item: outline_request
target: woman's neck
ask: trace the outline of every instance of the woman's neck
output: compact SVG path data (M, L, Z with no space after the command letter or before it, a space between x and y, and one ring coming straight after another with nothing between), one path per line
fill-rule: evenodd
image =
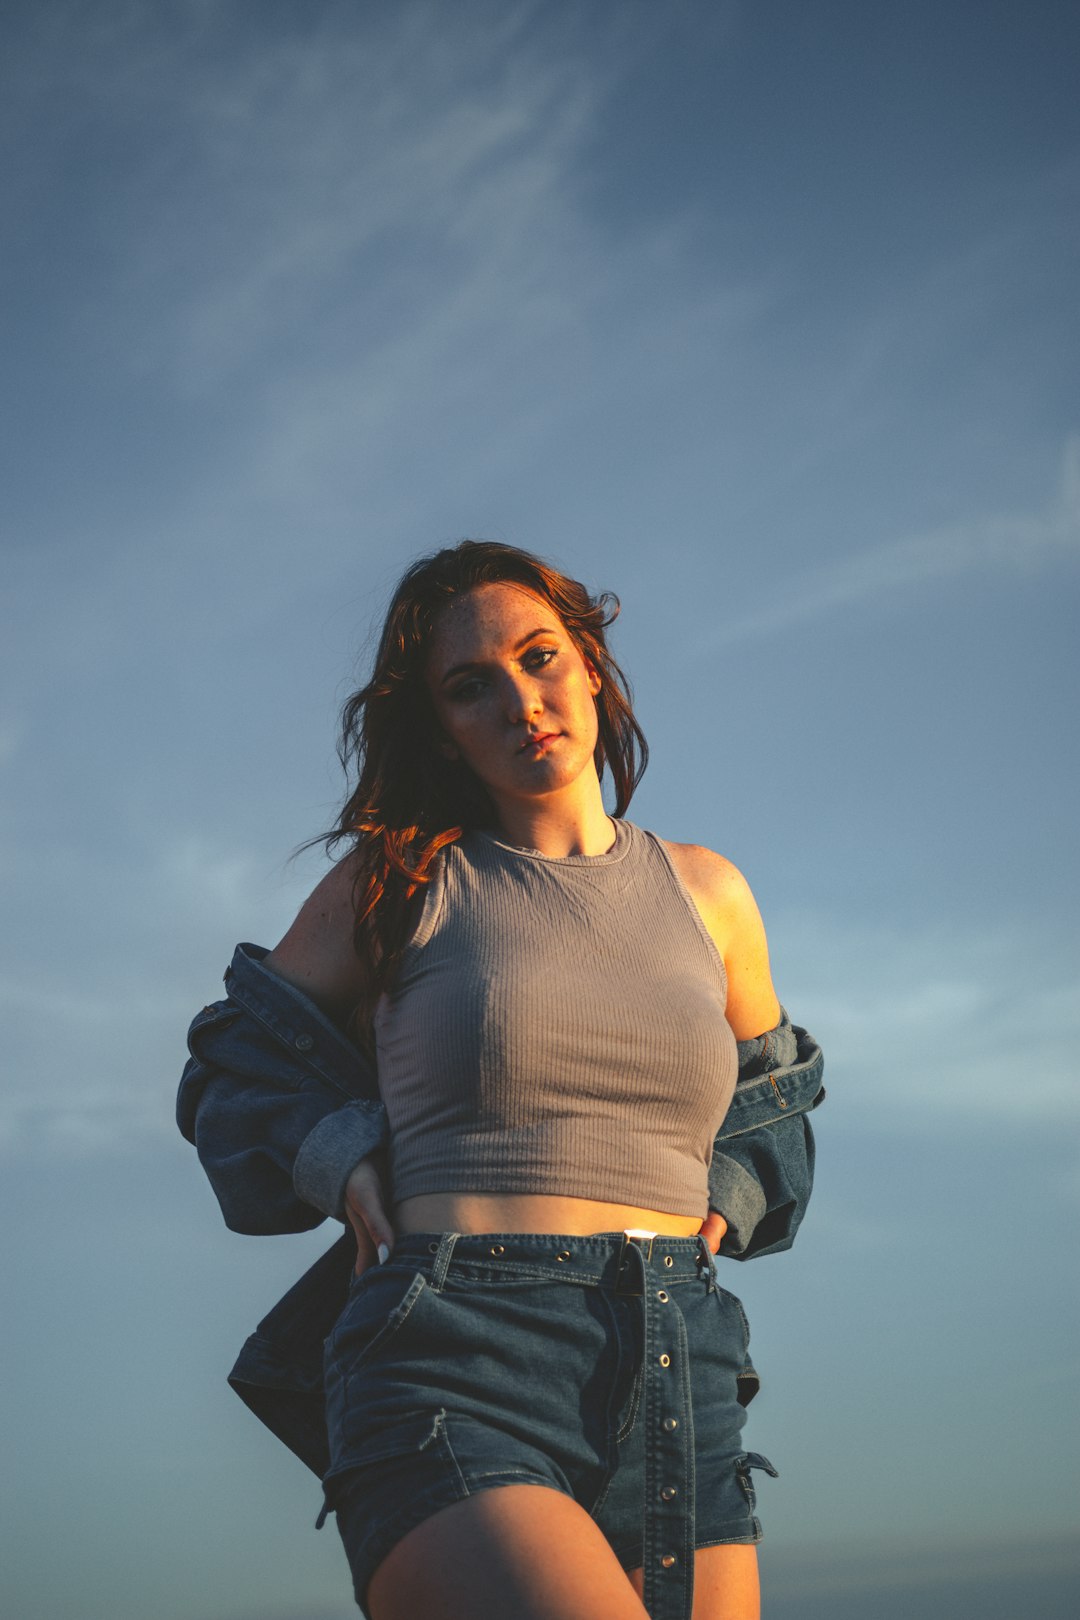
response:
M595 794L574 797L574 802L553 802L549 799L517 800L499 806L499 836L516 847L533 850L552 858L579 855L591 856L607 853L616 839L611 819L604 809L598 779Z

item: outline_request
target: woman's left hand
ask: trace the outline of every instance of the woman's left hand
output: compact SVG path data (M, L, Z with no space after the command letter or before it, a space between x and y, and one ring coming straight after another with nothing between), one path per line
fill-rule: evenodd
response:
M727 1230L728 1223L722 1215L715 1211L710 1210L702 1224L699 1233L704 1239L711 1253L716 1254Z

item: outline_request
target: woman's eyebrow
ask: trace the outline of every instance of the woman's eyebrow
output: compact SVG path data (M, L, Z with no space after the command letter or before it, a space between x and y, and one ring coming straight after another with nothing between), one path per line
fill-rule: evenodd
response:
M440 686L458 675L483 667L483 661L473 661L456 664L450 668L440 679ZM538 636L549 636L557 633L553 628L541 626L533 629L520 639L513 649L515 654L520 652L528 643Z

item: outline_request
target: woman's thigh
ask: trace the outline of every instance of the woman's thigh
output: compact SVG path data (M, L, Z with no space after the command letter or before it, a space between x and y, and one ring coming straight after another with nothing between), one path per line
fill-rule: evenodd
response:
M516 1620L646 1620L646 1612L604 1536L587 1512L562 1492L535 1485L505 1485L483 1491L440 1510L405 1535L378 1566L367 1588L367 1608L372 1620L501 1620L512 1614ZM743 1620L744 1610L707 1610L710 1620ZM709 1552L754 1551L742 1548L716 1548Z
M732 1544L698 1549L694 1562L694 1595L692 1620L760 1620L760 1593L756 1545ZM629 1572L630 1582L639 1598L643 1596L644 1572L639 1568Z
M439 1511L403 1537L377 1568L368 1588L367 1605L372 1620L499 1620L511 1613L520 1620L645 1620L642 1569L624 1572L592 1518L568 1497L543 1487L524 1485L490 1489ZM756 1546L716 1545L695 1554L693 1620L760 1620L760 1600Z

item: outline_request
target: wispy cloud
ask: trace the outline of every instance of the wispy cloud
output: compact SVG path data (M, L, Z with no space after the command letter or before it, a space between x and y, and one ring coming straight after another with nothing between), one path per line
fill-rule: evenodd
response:
M312 29L269 28L249 36L243 56L207 51L196 11L168 50L155 29L117 29L90 49L79 101L90 117L122 129L138 123L144 138L139 166L119 175L111 213L115 280L104 292L139 334L117 357L134 368L169 373L175 387L198 398L254 366L304 371L314 351L324 361L378 349L407 311L410 325L429 303L460 322L462 285L503 282L499 304L516 297L520 324L534 323L559 296L546 269L575 236L574 160L604 98L605 86L572 49L573 26L528 30L533 4L484 8L482 29L437 27L439 8L369 9L360 28L350 7L329 10Z
M1080 1096L1075 1077L1075 1054L1080 1048L1080 996L1075 948L1066 932L1046 924L976 931L943 922L900 931L853 920L790 917L774 919L774 933L784 932L787 952L800 967L788 993L793 1016L808 1022L826 1050L827 1066L848 1115L867 1123L874 1118L999 1123L1022 1119L1031 1122L1075 1121L1080 1115Z
M220 977L236 938L276 939L312 883L302 864L270 874L248 850L227 850L205 838L186 834L140 856L132 849L121 866L76 853L24 856L17 873L21 887L36 896L37 911L27 907L23 893L14 894L11 914L22 918L18 949L10 948L0 978L0 1011L5 1031L5 1064L0 1090L0 1152L36 1151L64 1156L130 1150L176 1137L171 1108L184 1059L186 1026L201 1004L225 994ZM74 954L66 947L69 937L80 941Z
M695 650L733 646L772 632L828 618L842 609L875 601L887 605L938 582L967 574L1033 569L1080 558L1080 433L1068 438L1062 453L1058 488L1041 512L989 514L857 551L838 561L808 571L780 593L768 610L739 614Z

